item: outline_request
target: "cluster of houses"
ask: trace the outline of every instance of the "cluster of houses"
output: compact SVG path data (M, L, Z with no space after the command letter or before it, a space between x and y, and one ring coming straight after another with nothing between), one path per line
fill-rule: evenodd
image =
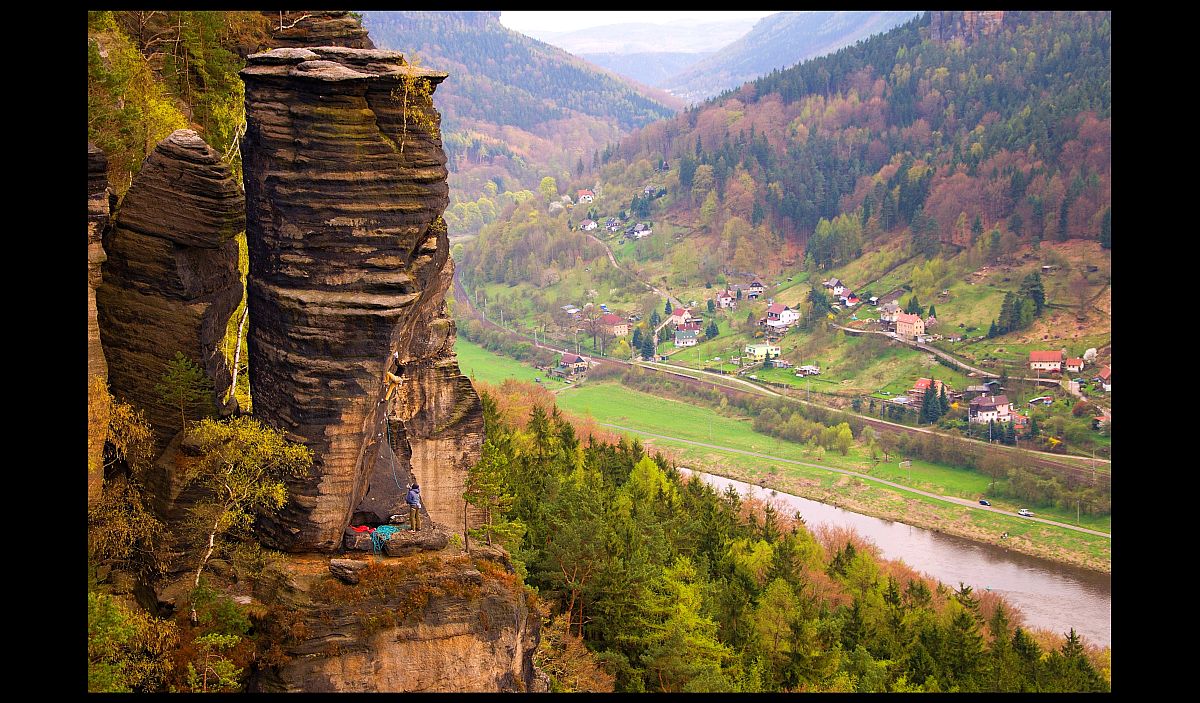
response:
M1027 428L1030 416L1017 412L1005 394L995 392L1000 389L997 381L987 381L981 384L969 386L961 392L956 392L940 380L929 378L918 378L912 387L906 391L905 395L892 398L890 402L905 406L913 406L921 403L927 391L931 388L939 397L944 391L948 399L953 401L968 400L968 422L978 424L986 424L990 422L1003 423L1012 422L1017 430Z
M1089 359L1094 360L1095 356L1094 350L1089 349L1083 357L1066 357L1063 350L1035 350L1030 352L1028 363L1030 370L1040 373L1044 372L1052 374L1065 372L1070 373L1078 373L1083 371ZM1111 392L1111 369L1110 365L1100 369L1092 380L1101 385L1106 392Z
M841 304L850 308L862 302L857 295L838 279L835 277L821 283L825 287L833 299L840 300L840 304L834 303L834 309L840 309Z
M665 324L674 325L674 346L678 348L695 346L699 341L702 319L694 315L689 308L675 308L667 318Z

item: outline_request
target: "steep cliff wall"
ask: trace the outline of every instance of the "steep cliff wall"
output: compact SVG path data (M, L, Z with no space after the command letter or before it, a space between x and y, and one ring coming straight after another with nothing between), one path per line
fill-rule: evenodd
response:
M100 337L109 368L110 387L115 396L145 410L155 432L159 450L182 428L179 410L167 403L154 388L177 351L203 369L215 390L215 403L224 398L231 380L221 345L230 315L237 306L241 295L235 236L244 229L244 199L228 165L192 130L178 130L160 142L147 158L124 199L112 227L104 234L103 247L107 257L96 296Z
M107 180L107 160L103 151L90 142L88 148L88 211L87 224L88 280L87 294L88 308L88 362L89 404L99 409L102 404L100 397L93 397L92 381L97 377L107 383L108 371L100 336L96 302L96 289L102 283L102 265L106 258L102 243L102 237L109 222L111 211L110 191ZM89 502L99 497L103 479L102 465L103 443L100 435L89 435L88 458L88 496Z
M458 370L453 354L453 325L443 310L452 264L442 214L448 202L447 174L436 109L404 88L425 80L431 89L447 77L444 73L406 66L400 53L320 46L312 49L278 49L249 57L245 70L247 133L242 142L249 250L250 374L256 416L310 446L317 457L311 477L291 485L293 499L278 518L263 524L264 534L278 547L295 551L337 549L344 529L371 486L397 491L414 478L422 484L428 514L445 525L462 525L462 463L478 453L481 425L479 401ZM377 445L387 441L389 412L402 444L395 453L398 467L380 465L379 458L392 456ZM387 372L400 379L388 402Z
M540 638L540 616L518 584L506 557L497 551L479 553L472 558L450 550L382 560L330 560L312 556L293 556L285 563L272 566L254 588L254 598L272 607L261 625L278 646L272 664L256 673L250 690L276 692L478 692L545 690L544 676L534 668L532 658ZM350 575L335 578L331 571Z

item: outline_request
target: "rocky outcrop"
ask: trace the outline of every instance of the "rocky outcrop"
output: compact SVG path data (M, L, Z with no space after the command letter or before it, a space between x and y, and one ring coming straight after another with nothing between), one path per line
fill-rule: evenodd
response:
M109 368L110 385L114 395L144 410L155 431L159 450L182 428L179 408L170 406L155 389L170 362L179 351L204 371L215 392L213 410L231 411L231 405L217 407L232 382L221 345L229 318L241 299L236 235L245 228L244 199L228 165L192 130L178 130L159 143L145 161L125 196L114 223L102 240L107 259L96 295L100 337Z
M249 690L275 692L461 692L537 691L540 678L531 661L540 639L540 614L532 606L503 553L482 553L474 558L448 550L393 559L365 558L361 564L298 555L268 567L254 588L254 599L271 606L267 617L258 625L278 648L273 664L257 671Z
M108 188L107 173L107 159L103 151L90 142L88 148L88 206L87 229L88 269L87 303L88 307L88 375L90 408L100 411L108 406L98 395L99 389L92 386L93 380L98 378L106 383L109 374L100 336L96 300L96 290L102 282L102 265L106 258L102 242L102 237L110 221L112 191ZM103 439L99 433L89 433L88 460L88 502L98 499L103 481ZM105 422L105 418L98 418L98 422Z
M467 461L478 455L482 425L479 400L459 370L453 353L454 326L445 313L444 296L452 271L442 214L449 200L437 111L413 89L423 82L432 90L447 74L406 65L400 53L319 46L312 49L278 49L249 57L245 70L247 131L242 143L250 266L248 281L250 374L255 416L314 449L315 461L311 477L291 483L292 499L277 518L262 521L262 532L276 547L294 551L339 549L345 527L360 508L382 514L404 508L391 504L414 479L422 485L425 508L433 519L456 528L463 525L461 487ZM390 492L383 504L374 499L382 489Z
M991 11L932 11L930 21L930 37L938 41L948 41L959 39L970 42L978 39L982 36L993 34L1003 26L1005 12L1001 10Z
M346 11L263 11L271 21L270 42L273 48L292 48L322 46L333 46L366 49L375 48L359 18Z

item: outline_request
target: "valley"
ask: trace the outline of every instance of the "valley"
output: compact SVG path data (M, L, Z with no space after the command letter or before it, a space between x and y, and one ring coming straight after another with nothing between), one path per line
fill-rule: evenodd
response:
M88 11L88 690L98 692L1098 692L1111 690L1112 473L1111 12L1013 11L701 13L669 21L652 12L514 13L495 11L236 11L140 10Z

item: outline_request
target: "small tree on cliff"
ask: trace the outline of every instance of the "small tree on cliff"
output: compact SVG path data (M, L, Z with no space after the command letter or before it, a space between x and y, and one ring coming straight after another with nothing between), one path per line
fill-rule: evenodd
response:
M198 446L200 457L186 468L184 479L189 484L199 484L209 497L194 509L196 519L207 539L196 573L194 586L199 587L201 575L220 538L232 532L248 532L258 512L277 512L288 500L285 478L303 476L311 468L313 457L311 450L302 445L285 441L281 433L243 415L224 421L205 419L190 430L188 438ZM194 623L198 617L194 602L190 613Z
M405 74L399 77L399 86L391 91L392 97L400 102L402 127L399 151L403 155L410 126L431 135L435 135L438 129L432 99L434 85L432 81L418 75L419 58L413 55L410 61L400 60L406 67Z
M200 368L195 365L181 352L177 351L173 360L168 362L166 372L162 375L160 383L156 384L156 391L167 403L178 408L181 416L181 428L186 428L188 411L211 408L213 400L211 383Z

